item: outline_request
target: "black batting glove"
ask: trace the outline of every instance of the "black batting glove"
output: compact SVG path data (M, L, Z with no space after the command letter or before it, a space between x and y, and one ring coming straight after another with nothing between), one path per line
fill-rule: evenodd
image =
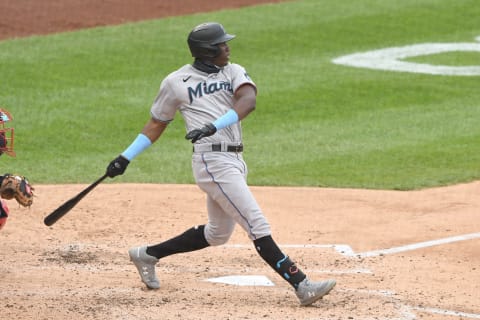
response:
M121 155L112 161L111 161L107 168L106 173L110 178L112 178L119 175L122 175L125 171L130 161Z
M215 126L211 123L206 125L203 128L199 129L195 129L187 133L185 137L185 139L189 140L193 143L205 137L211 136L211 135L215 134L217 130Z

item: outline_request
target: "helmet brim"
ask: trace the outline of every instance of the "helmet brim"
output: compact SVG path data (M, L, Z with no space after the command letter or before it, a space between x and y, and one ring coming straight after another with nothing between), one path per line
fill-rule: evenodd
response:
M226 42L231 40L235 38L237 36L229 34L225 34L221 37L217 39L210 44L214 45L218 45L218 44Z

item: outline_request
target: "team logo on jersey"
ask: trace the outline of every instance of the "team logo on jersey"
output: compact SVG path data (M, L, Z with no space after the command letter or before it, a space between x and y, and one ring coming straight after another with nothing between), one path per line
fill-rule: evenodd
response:
M195 87L188 87L188 92L190 103L192 103L194 99L199 98L204 96L202 95L208 95L223 90L228 92L233 93L232 84L228 82L224 81L220 81L207 84L207 82L202 82L198 83Z

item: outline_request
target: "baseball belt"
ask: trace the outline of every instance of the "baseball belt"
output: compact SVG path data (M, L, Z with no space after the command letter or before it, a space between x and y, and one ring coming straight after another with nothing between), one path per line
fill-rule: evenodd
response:
M233 152L238 153L243 152L243 144L231 144L225 143L221 142L223 143L217 143L195 144L193 147L193 152Z

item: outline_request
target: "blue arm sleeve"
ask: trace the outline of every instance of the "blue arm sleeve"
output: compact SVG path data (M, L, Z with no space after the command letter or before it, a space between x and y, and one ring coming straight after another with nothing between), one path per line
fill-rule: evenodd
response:
M216 128L218 130L222 129L235 123L238 122L239 118L238 115L235 110L231 109L229 111L219 118L214 121L213 124Z
M123 158L124 157L130 161L135 157L146 149L152 144L149 138L145 135L141 133L140 133L130 146L122 153Z

